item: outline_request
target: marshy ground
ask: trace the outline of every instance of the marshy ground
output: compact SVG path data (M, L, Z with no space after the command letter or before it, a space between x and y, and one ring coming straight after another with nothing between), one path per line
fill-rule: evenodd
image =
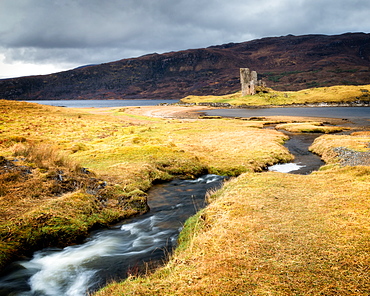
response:
M296 175L273 172L260 173L267 165L291 161L293 157L283 145L287 138L285 134L272 128L263 129L267 124L291 124L282 128L291 128L293 122L286 120L199 119L187 116L195 109L190 107L171 107L95 109L69 109L18 102L0 101L1 119L0 131L1 165L10 169L0 175L1 192L0 251L3 265L12 257L49 242L53 244L64 244L84 236L94 226L105 225L122 218L145 211L145 193L153 182L180 177L190 178L206 172L235 176L222 189L210 196L211 204L188 221L180 239L180 245L165 266L146 276L132 275L126 282L113 284L102 290L96 295L368 295L370 291L369 271L370 205L369 201L370 167L364 165L344 166L335 150L342 146L362 154L369 151L370 136L368 131L339 135L325 134L317 139L311 147L312 151L322 156L327 164L320 171L307 175ZM310 129L321 125L312 121Z

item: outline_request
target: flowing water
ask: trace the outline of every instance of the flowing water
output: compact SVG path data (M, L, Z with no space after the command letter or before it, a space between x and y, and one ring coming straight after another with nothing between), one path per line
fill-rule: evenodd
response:
M301 174L309 174L314 171L319 169L324 163L319 156L310 152L309 149L315 138L321 135L313 133L311 134L295 134L287 132L283 132L290 137L284 146L288 148L290 152L295 156L294 161L290 163L280 164L273 165L268 168L269 171L275 171L284 173Z
M148 193L148 202L151 210L147 214L125 221L125 223L112 228L96 232L82 245L71 246L63 249L47 249L35 253L32 259L15 263L10 267L12 271L0 279L0 295L43 296L47 295L79 296L98 289L114 279L123 279L130 274L134 274L157 262L162 262L176 244L178 236L185 220L205 206L205 195L208 190L219 188L222 184L224 177L215 175L207 175L194 180L177 180L164 184L155 185Z

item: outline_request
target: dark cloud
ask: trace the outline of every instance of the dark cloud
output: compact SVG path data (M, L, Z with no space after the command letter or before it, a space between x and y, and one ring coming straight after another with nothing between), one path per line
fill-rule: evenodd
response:
M53 63L68 65L78 65L105 62L155 52L161 52L201 47L231 42L240 42L263 37L293 34L297 35L314 33L333 34L357 31L370 32L370 20L368 16L370 10L370 2L366 0L258 0L175 0L47 0L0 0L0 52L4 57L4 62Z

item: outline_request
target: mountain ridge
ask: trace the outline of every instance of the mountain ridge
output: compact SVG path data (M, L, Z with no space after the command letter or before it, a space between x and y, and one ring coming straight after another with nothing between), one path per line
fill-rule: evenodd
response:
M14 100L87 99L180 99L188 95L224 95L240 90L239 69L247 67L258 72L259 78L264 80L268 86L278 90L297 90L311 87L344 84L370 84L370 33L346 33L339 35L325 35L317 34L294 36L268 37L244 42L210 46L206 48L192 49L160 54L154 53L135 58L124 59L103 64L82 66L75 69L47 75L31 76L0 80L0 98Z

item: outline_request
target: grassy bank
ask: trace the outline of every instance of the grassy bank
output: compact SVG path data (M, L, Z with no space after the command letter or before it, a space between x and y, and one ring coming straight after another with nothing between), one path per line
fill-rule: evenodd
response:
M370 141L369 132L362 131L346 135L324 135L316 139L310 149L323 157L328 164L319 171L308 175L295 175L272 172L264 173L245 173L229 182L219 191L210 196L211 203L207 208L188 220L180 236L178 248L166 265L153 273L143 276L133 274L125 282L112 284L98 292L97 296L134 295L368 295L370 290L369 277L370 239L370 205L369 200L370 166L341 166L341 160L335 150L341 147L352 150L356 158L370 151Z
M281 133L273 130L262 130L259 123L234 120L173 120L153 118L125 113L125 109L87 110L61 108L22 102L0 101L1 122L0 127L1 170L0 179L0 265L4 266L12 258L46 246L61 246L75 242L86 236L92 227L105 225L126 217L147 211L145 191L155 182L180 177L191 178L207 172L229 175L238 175L245 172L262 170L267 164L289 161L292 157L281 144L288 138Z
M143 277L133 275L123 283L112 284L98 293L99 296L130 295L368 295L370 290L369 265L370 210L369 197L370 171L369 167L346 167L317 172L310 175L295 175L270 172L261 174L255 173L246 173L226 184L222 190L212 197L213 201L209 207L188 221L180 239L180 246L167 264L153 274Z
M298 104L302 105L325 103L348 103L361 100L369 102L370 98L370 85L356 86L346 86L343 85L339 86L314 88L297 91L289 91L283 92L277 91L267 88L255 95L241 96L241 91L234 94L221 96L189 96L181 100L184 103L193 103L197 104L202 103L227 103L234 106L242 106L240 105L250 106L288 105Z

